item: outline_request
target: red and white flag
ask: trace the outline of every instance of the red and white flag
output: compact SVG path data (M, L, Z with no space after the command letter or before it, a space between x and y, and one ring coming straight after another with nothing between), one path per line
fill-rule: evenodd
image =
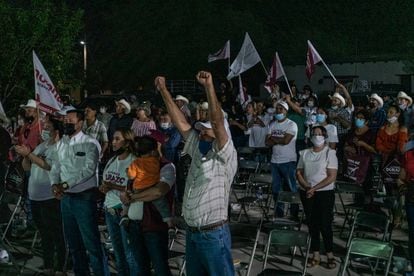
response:
M276 52L274 57L272 65L268 74L267 79L264 86L266 90L270 93L272 92L272 88L276 83L277 80L281 77L286 75L281 63L280 59L277 52Z
M35 98L39 105L39 109L47 113L53 113L62 109L63 103L56 89L46 71L34 51L33 52L34 75L35 79Z
M213 54L209 54L208 57L208 63L218 60L227 59L231 58L230 57L230 40L228 40L222 49Z
M261 61L261 59L248 33L246 32L243 44L236 58L231 65L229 71L227 78L229 80L236 76L241 74L249 69Z
M308 39L308 47L306 65L306 74L309 80L314 72L315 72L315 65L323 60L312 44Z

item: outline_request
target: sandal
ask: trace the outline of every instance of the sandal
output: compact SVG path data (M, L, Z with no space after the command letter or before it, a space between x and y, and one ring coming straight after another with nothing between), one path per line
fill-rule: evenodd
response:
M310 258L309 257L307 264L307 268L311 268L319 265L320 263L320 259Z
M336 262L335 258L328 258L327 261L327 268L330 269L335 269L337 265L336 266Z

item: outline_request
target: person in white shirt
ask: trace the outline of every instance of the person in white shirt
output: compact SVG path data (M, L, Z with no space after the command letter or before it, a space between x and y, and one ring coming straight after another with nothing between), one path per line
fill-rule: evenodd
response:
M43 142L36 147L32 152L28 146L22 145L23 146L16 145L15 148L17 153L24 157L22 164L25 171L30 171L30 175L28 185L28 196L30 200L33 219L39 232L41 238L42 254L44 265L43 273L47 275L62 274L64 270L65 256L66 249L63 234L60 203L53 195L49 178L50 165L53 164L54 148L55 143L59 140L63 124L59 121L51 119L44 123L44 129L40 132ZM53 263L56 255L56 265Z
M327 133L327 136L326 141L330 148L332 149L336 149L336 146L339 141L338 139L338 135L336 126L328 123L328 111L321 107L319 107L317 111L316 120L316 122L314 126L322 126L326 129ZM306 137L308 141L310 140L311 132L312 131L308 128L305 134Z
M96 140L82 132L82 128L84 120L84 112L80 110L72 110L67 112L64 122L64 135L60 141L56 144L56 161L52 165L50 176L53 191L56 198L61 200L61 206L62 216L65 238L72 256L73 262L73 269L76 275L85 275L85 271L89 271L88 259L86 251L89 253L89 259L94 275L109 275L107 264L101 244L97 218L97 168L100 152L100 145Z
M336 265L333 253L333 239L332 224L334 203L335 199L334 188L334 183L336 179L338 167L338 160L336 155L336 151L329 148L326 143L327 131L323 126L314 126L311 132L311 141L314 147L301 151L296 173L298 181L300 185L300 195L308 223L309 230L311 237L311 250L313 253L313 257L309 259L307 266L311 268L320 264L320 233L324 242L324 246L327 256L327 269L334 269Z
M271 164L272 178L272 191L275 202L277 201L278 195L282 187L283 181L287 181L291 192L297 192L297 186L295 176L296 162L297 158L296 151L296 140L298 128L296 123L286 117L289 108L287 103L283 101L279 101L276 106L276 111L275 120L269 125L268 134L266 138L266 145L271 146L272 148ZM283 217L283 205L275 206L275 216L279 217ZM293 204L291 205L291 215L296 218L298 214L298 206Z

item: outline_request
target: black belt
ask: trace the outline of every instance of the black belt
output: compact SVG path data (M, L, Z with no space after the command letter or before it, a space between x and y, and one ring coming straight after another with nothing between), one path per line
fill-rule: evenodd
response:
M191 231L189 232L197 233L209 231L215 230L220 227L226 225L228 222L228 220L224 220L211 224L207 225L198 227L194 227L190 226L187 225L187 230Z

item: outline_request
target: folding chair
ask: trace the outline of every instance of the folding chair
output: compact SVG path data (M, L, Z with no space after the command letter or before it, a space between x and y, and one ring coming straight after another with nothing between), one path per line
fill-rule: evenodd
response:
M381 214L362 211L356 213L348 239L346 246L347 247L349 246L351 241L355 234L363 234L365 235L375 233L381 233L382 235L381 241L385 241L387 236L390 222L388 218L385 214Z
M170 241L169 245L168 260L173 262L176 264L176 268L178 271L178 275L183 275L185 271L186 261L185 256L185 252L174 250L174 245L178 244L182 246L185 251L185 246L180 240L179 242L179 238L181 238L185 239L185 223L183 218L181 217L177 217L175 230L175 234Z
M258 275L306 275L307 263L309 255L310 245L310 236L307 232L292 230L275 229L270 232L266 248L263 265L263 271ZM270 249L273 246L278 248L278 254L283 254L280 252L288 250L290 253L293 247L293 255L295 255L295 248L297 247L306 249L305 259L301 268L296 266L297 271L292 271L290 270L293 267L292 262L284 264L289 268L289 270L281 269L266 268Z
M357 184L344 181L336 181L335 184L336 193L337 193L342 207L344 212L344 219L339 236L341 237L347 223L351 225L354 214L358 211L362 210L364 206L363 202L357 202L353 201L353 202L346 205L342 194L347 194L353 197L360 195L360 196L364 196L364 192L361 186L357 185Z
M350 256L354 255L372 258L376 259L376 264L380 260L386 261L385 270L381 275L388 275L392 259L394 249L393 245L387 242L374 240L364 239L358 238L354 238L351 242L346 255L345 260L343 264L341 273L340 275L344 276L348 268L348 264L350 261ZM371 263L369 263L370 269L375 275L377 268L377 264L373 267Z
M276 228L283 229L292 229L297 228L297 230L300 230L303 220L303 213L298 220L289 218L286 212L285 217L279 218L275 218L271 222L264 224L264 228L269 231ZM301 206L301 202L299 193L297 192L281 191L278 196L277 200L275 203L275 208L277 208L277 205L280 203L291 206L292 204L296 204Z
M250 147L239 147L238 149L237 147L238 156L240 160L254 160L254 157L255 149Z
M256 174L251 177L247 188L248 194L237 201L242 205L239 212L238 221L240 221L243 212L246 217L248 222L250 222L249 215L248 217L247 209L251 207L251 205L256 204L260 207L262 211L262 215L267 218L267 209L271 198L269 194L270 187L272 182L272 178L271 174Z

